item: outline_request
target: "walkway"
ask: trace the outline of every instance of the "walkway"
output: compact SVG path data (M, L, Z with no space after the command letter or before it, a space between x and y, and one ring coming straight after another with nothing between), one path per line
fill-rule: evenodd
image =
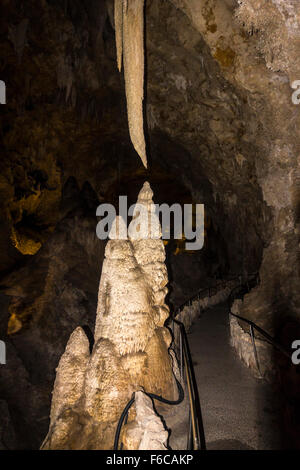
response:
M251 372L237 357L229 342L229 326L227 304L222 304L204 312L202 317L195 322L188 336L200 397L207 444L207 449L226 449L230 450L245 449L280 449L280 435L277 417L277 408L274 402L274 394L271 386L261 380L254 378Z

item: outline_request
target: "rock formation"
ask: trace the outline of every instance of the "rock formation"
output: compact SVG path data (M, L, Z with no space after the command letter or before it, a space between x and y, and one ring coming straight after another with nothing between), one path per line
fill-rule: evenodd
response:
M99 290L94 346L91 355L89 349L89 342L83 330L79 327L72 333L64 353L58 365L52 400L50 430L41 448L46 449L111 449L117 424L122 411L134 392L141 390L161 395L170 400L175 399L177 392L172 370L172 360L168 353L172 335L163 325L170 312L164 302L167 291L166 285L168 280L165 264L165 255L163 241L159 238L146 238L145 227L148 222L148 215L153 213L152 191L149 183L145 183L138 197L138 203L147 209L140 224L140 231L130 239L112 239L107 243ZM115 221L119 229L124 222L119 216ZM129 423L134 419L134 413L130 412ZM140 428L141 424L138 417L136 425ZM156 219L156 227L160 227Z
M151 399L146 394L139 390L135 395L135 408L136 416L135 421L127 425L123 442L124 445L123 450L167 450L168 433L164 426L161 418L155 413Z
M143 113L144 83L144 0L115 0L115 28L117 55L117 62L119 71L121 71L122 61L123 56L128 118L130 136L135 149L139 155L145 167L147 167L147 161L145 145Z

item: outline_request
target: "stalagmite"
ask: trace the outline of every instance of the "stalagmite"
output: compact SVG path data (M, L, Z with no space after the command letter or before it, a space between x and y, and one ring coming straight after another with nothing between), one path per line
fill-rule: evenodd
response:
M122 65L123 45L123 0L115 0L114 5L114 11L115 33L116 46L117 56L117 63L119 72L121 72Z
M138 203L145 208L140 224L140 231L134 234L130 232L128 239L111 239L107 243L99 288L94 347L90 356L88 341L82 329L78 327L72 335L58 366L53 395L49 432L42 446L43 449L111 449L118 420L124 407L134 392L142 391L155 393L171 400L177 398L177 389L172 370L172 358L168 352L171 341L171 336L168 329L163 326L170 313L164 301L167 290L166 285L168 281L165 259L165 253L159 220L154 220L156 239L149 237L153 235L147 232L149 214L153 214L152 192L149 183L145 183L138 197ZM134 410L131 411L128 424L132 423L130 430L143 428L140 418L136 422ZM122 217L117 217L114 223L120 232L125 229ZM145 436L142 446L147 442L154 442L155 438L152 434L149 438ZM135 439L131 432L130 442Z
M143 106L144 92L144 0L115 0L115 31L118 69L121 71L122 61L122 55L123 57L128 119L130 136L134 147L141 159L147 169L147 161L144 131Z

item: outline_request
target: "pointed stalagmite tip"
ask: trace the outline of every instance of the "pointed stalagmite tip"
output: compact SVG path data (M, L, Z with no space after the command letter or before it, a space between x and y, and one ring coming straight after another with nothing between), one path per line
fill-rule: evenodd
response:
M138 200L142 199L145 200L152 200L153 196L153 192L150 185L148 181L146 181L143 185L143 186L140 191L138 195Z

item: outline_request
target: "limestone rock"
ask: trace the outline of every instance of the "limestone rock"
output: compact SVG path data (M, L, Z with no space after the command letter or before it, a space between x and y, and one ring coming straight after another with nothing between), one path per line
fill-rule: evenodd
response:
M64 406L67 404L71 407L78 401L81 396L83 387L85 370L90 355L89 350L89 342L82 328L78 327L72 334L67 344L66 349L60 361L56 377L53 394L53 398L51 412L51 419L50 426L56 420Z
M122 56L123 55L127 105L127 111L130 136L134 147L141 159L147 169L147 162L144 133L143 107L144 91L144 0L115 0L115 28L118 70L121 70Z
M166 285L168 281L166 268L164 264L164 246L161 239L143 239L139 236L133 239L112 239L107 243L99 289L97 313L93 351L89 353L89 343L82 329L78 327L72 334L58 366L52 401L50 430L41 448L46 449L108 449L112 448L117 423L126 404L134 392L142 390L160 395L172 401L177 395L176 385L172 370L173 359L168 352L171 341L170 331L163 326L169 311L164 301L167 292ZM140 448L163 449L167 436L159 419L144 399L145 405L141 405L141 396L137 394L138 399L136 407L137 423L139 429L145 427L139 443ZM141 220L141 234L145 233L145 228L153 211L152 190L146 181L137 199L146 209ZM119 217L115 222L116 227L122 228L122 222ZM128 426L135 417L130 412ZM160 436L157 442L156 433Z
M0 431L0 450L11 450L15 448L16 442L16 438L11 418L7 404L4 400L0 400L0 412L1 416Z
M125 450L167 450L168 433L165 428L161 419L154 411L152 401L144 392L140 391L135 393L135 407L136 417L134 422L127 426L124 433L123 442Z
M258 370L253 347L252 340L250 334L246 333L239 324L236 318L230 315L229 319L230 329L230 341L231 345L236 351L240 359L253 371L254 375L259 378L263 377L271 382L276 376L276 370L273 363L272 356L274 352L273 347L265 341L263 341L256 337L255 340L255 344L258 358L259 370ZM239 313L239 306L240 300L237 300L232 310Z

